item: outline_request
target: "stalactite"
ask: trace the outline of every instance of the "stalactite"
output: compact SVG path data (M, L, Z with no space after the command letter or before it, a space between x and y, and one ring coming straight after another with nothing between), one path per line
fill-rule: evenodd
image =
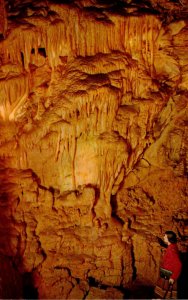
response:
M39 298L98 298L113 298L124 297L114 288L109 294L109 286L130 287L133 278L154 284L156 279L160 252L157 239L168 225L181 236L186 234L186 170L186 159L187 66L188 56L185 50L187 45L187 21L183 4L178 6L178 1L110 1L78 0L60 4L56 1L7 1L7 22L5 17L4 2L0 1L0 13L3 6L3 17L0 21L0 215L3 221L1 225L0 252L12 256L21 272L31 271ZM184 236L180 246L185 247L187 243ZM91 287L92 280L98 287Z
M13 120L19 117L20 113L23 114L24 112L18 111L22 109L23 105L27 98L29 90L29 81L27 76L21 75L20 76L10 77L11 78L6 78L0 82L1 98L1 115L4 120Z

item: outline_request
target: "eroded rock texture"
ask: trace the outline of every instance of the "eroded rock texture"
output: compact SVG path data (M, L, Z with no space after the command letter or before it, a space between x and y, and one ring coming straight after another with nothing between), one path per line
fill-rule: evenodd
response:
M78 299L109 298L122 298L123 294L119 288L129 288L134 280L153 285L157 277L161 251L158 240L168 228L178 233L180 249L185 252L188 244L186 238L188 233L187 180L187 123L188 69L188 34L187 1L153 1L112 1L90 0L60 1L21 1L1 0L0 9L0 181L0 255L11 258L20 274L31 274L33 288L37 290L38 298L74 298Z

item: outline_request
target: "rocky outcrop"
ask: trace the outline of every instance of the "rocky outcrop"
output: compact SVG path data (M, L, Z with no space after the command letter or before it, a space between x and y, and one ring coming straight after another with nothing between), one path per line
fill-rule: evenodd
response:
M110 1L73 1L62 3L58 1L10 1L1 1L0 10L2 17L0 21L0 203L1 232L0 253L12 259L19 274L30 274L30 284L37 292L39 298L75 298L79 299L108 298L124 298L124 292L137 280L145 285L154 284L157 278L161 252L159 241L165 230L171 229L178 233L180 250L186 252L188 231L187 224L188 212L187 201L187 116L188 75L187 70L188 55L186 50L188 27L186 1Z

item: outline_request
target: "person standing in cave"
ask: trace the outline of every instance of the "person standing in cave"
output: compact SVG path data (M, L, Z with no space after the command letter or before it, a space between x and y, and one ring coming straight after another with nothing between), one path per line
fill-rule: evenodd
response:
M168 298L177 299L177 280L180 275L182 267L182 264L179 257L179 253L177 245L177 239L176 234L172 231L166 231L164 235L164 243L167 244L167 249L162 259L162 262L160 268L160 277L157 282L157 284L154 291L156 296L162 298Z

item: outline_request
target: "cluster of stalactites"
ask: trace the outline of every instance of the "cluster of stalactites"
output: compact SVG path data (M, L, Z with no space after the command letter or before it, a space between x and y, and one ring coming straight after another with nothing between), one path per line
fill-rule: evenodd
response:
M29 87L29 83L28 76L23 75L15 76L8 78L6 78L5 82L4 80L0 81L0 116L4 121L9 120L9 121L17 119L23 112L22 107L26 100L28 95Z
M61 57L91 56L100 53L109 53L116 50L123 52L131 53L132 57L136 59L138 58L144 60L150 72L153 64L153 51L156 46L155 42L161 26L159 21L155 16L149 15L140 16L139 18L135 16L125 17L109 15L106 21L93 20L90 16L84 14L77 9L72 8L68 9L62 6L61 8L54 4L50 9L56 12L56 18L44 17L39 17L33 16L24 18L22 24L15 28L15 24L10 23L9 34L5 40L0 43L0 52L3 58L4 63L8 62L22 64L27 71L31 64L36 62L36 56L42 55L48 60L49 64L52 68L56 67L61 61Z

